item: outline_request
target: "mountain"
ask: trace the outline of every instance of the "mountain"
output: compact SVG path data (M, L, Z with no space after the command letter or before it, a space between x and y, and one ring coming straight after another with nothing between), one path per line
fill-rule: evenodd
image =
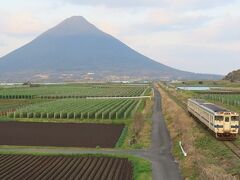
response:
M199 74L182 71L172 68L157 62L137 52L115 38L108 34L103 32L96 27L81 16L75 16L65 20L56 26L45 32L29 43L10 53L0 59L0 80L27 80L35 78L36 79L40 78L50 80L67 80L64 78L73 79L78 79L89 78L89 74L94 75L94 78L112 79L116 79L119 77L137 79L158 79L162 78L169 79L217 79L222 78L217 75Z
M224 80L228 80L234 82L240 82L240 69L233 71L227 74L223 79Z

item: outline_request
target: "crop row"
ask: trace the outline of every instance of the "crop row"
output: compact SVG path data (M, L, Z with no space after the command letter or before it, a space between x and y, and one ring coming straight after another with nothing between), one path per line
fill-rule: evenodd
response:
M240 107L240 94L233 95L225 94L207 94L202 96L204 97L202 98L209 99L215 101L216 101L220 102L224 104L233 106Z
M117 180L132 180L132 174L133 172L131 163L125 158L98 157L77 157L55 156L45 156L23 155L0 155L0 179L10 179L19 180L26 179L30 180L41 179L59 179L66 180L81 179L88 180L92 179Z
M129 118L137 109L139 105L144 99L139 100L133 99L97 99L99 100L93 99L61 99L44 103L40 103L27 106L18 109L14 112L8 113L8 117L13 118L44 118L65 119L114 119Z
M93 86L74 85L70 86L70 85L67 86L63 85L61 85L56 86L50 86L28 87L22 87L8 88L4 88L0 89L0 99L21 99L44 98L73 98L96 97L128 97L144 95L146 91L148 93L150 88L147 86L106 86L100 87L102 86L97 86L91 85Z
M40 102L41 101L43 100L34 100L18 99L0 99L0 116L6 115L9 112L14 112L17 108L24 107L24 106Z

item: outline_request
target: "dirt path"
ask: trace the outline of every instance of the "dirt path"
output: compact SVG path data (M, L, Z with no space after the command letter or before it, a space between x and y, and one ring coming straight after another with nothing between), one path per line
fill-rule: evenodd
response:
M44 152L49 153L72 154L99 154L97 153L106 154L127 154L134 155L150 160L152 163L152 168L153 180L178 180L182 179L178 168L178 164L174 160L171 154L171 140L162 114L161 107L161 97L159 92L154 88L155 100L155 104L154 102L152 121L153 121L152 138L152 144L150 149L142 150L128 150L106 149L93 149L69 148L46 148L48 147L42 148L11 148L13 147L0 148L0 152L14 152L25 153L23 152L35 153Z

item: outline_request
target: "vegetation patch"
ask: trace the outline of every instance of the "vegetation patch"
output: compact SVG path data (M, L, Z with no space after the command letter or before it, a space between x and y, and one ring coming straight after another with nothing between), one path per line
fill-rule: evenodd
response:
M118 140L118 141L115 146L117 148L123 147L122 146L123 144L127 135L128 129L128 128L126 125L122 131L121 135Z
M145 93L149 93L150 86L146 85L133 85L109 84L75 84L53 85L47 85L29 86L25 86L9 88L3 88L5 87L0 88L0 99L25 99L40 98L49 99L70 98L74 98L97 97L126 97L139 96Z
M9 118L38 118L59 119L124 119L129 118L139 108L143 108L139 106L144 102L144 100L126 99L97 99L99 100L93 99L63 99L44 103L35 104L18 109L14 112L7 113Z

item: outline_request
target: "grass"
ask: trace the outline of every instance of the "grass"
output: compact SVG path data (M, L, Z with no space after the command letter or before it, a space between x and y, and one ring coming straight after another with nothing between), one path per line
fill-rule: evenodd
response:
M150 120L149 119L145 119L144 122L144 126L140 134L140 138L137 140L136 144L130 145L129 141L130 142L131 141L134 134L132 128L132 121L131 123L128 127L128 132L124 141L124 142L120 148L127 149L139 149L146 148L150 147L151 143L151 128L152 124Z
M113 120L109 119L104 120L102 119L46 119L48 118L44 119L28 118L14 119L6 117L0 117L0 121L11 121L24 122L28 122L45 123L79 123L92 123L109 124L123 124L128 125L130 124L132 120L131 119L127 119L121 120L123 119L117 119Z
M128 127L125 126L121 134L121 135L118 140L115 146L117 148L123 147L122 146L126 138L128 131Z
M120 148L129 149L138 149L149 148L151 144L151 137L152 127L152 123L151 119L152 113L153 100L147 99L143 105L143 110L141 111L142 115L143 113L144 119L143 127L140 133L140 136L136 143L132 145L130 145L130 141L132 140L134 136L133 127L133 121L129 121L128 128L128 132L122 145Z
M214 137L210 136L204 136L197 138L195 142L196 147L204 151L205 151L205 153L209 158L208 160L213 162L218 163L213 160L218 157L227 158L231 158L233 154L232 153L230 149L229 149L225 146L223 146L222 142L217 141Z
M109 157L122 158L126 158L132 163L133 167L133 179L136 180L151 180L152 178L152 174L151 163L147 160L137 157L130 155L125 155L115 154L108 155L110 154L66 154L48 153L41 152L39 153L33 153L25 152L27 153L11 152L12 153L6 152L1 152L0 154L17 154L21 155L22 154L26 155L45 156L56 156L75 157L83 157L87 156L94 157Z

